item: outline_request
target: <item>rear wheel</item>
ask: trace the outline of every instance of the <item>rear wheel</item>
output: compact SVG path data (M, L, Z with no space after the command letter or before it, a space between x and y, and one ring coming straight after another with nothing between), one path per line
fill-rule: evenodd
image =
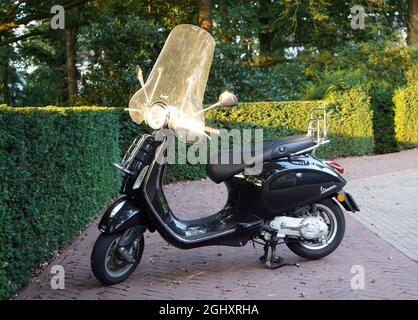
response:
M106 234L102 233L97 239L92 251L91 260L91 268L94 275L98 280L104 284L109 285L115 284L126 280L133 272L135 270L141 259L144 247L144 239L142 234L137 237L129 247L125 247L129 255L133 257L133 262L130 263L121 257L118 251L118 244L122 234Z
M345 230L345 217L339 205L333 199L326 199L316 204L316 211L308 214L311 215L320 217L328 226L328 234L321 241L315 240L304 240L288 242L287 245L291 251L301 257L308 259L318 259L326 256L333 252L340 244L344 236Z

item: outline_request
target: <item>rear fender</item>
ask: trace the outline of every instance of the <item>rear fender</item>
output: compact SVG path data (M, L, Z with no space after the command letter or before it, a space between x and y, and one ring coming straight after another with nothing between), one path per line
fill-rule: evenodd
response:
M110 234L117 233L125 231L130 228L138 226L142 226L143 231L145 231L148 225L148 220L145 213L141 211L141 210L134 200L133 200L127 196L123 196L117 199L106 208L100 221L98 226L99 230L105 233Z

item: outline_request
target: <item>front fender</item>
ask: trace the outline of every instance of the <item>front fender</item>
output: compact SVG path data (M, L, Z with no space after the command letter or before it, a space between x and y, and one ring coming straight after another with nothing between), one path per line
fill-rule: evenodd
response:
M109 205L104 211L103 215L100 221L98 226L99 230L105 233L109 234L122 232L132 227L140 225L147 227L148 223L147 218L144 212L142 212L134 200L133 200L127 196L122 196Z

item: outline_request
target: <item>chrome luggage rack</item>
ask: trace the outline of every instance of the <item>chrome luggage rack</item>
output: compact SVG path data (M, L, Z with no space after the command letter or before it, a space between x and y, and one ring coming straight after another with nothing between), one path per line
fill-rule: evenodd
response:
M310 110L310 116L308 124L307 135L308 136L312 137L312 139L316 144L313 146L290 155L293 156L304 154L310 152L315 153L315 150L322 145L331 142L327 138L327 110L335 105L331 104L324 108L315 108Z

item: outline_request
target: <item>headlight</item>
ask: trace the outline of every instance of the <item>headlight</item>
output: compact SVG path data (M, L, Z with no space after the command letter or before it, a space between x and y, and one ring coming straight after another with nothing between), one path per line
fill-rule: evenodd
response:
M149 126L155 130L161 129L163 127L167 124L168 120L169 113L167 107L164 105L160 103L156 103L147 109L145 118L146 122Z

